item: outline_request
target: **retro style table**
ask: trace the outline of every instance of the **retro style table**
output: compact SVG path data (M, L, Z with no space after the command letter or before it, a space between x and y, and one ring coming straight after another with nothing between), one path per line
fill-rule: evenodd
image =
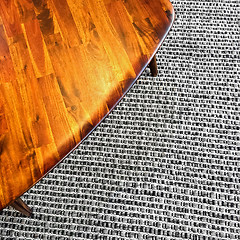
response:
M0 0L0 7L0 210L10 205L20 211L27 216L31 215L31 210L19 197L42 178L67 155L83 141L88 135L118 103L147 66L149 65L153 76L157 74L156 59L154 55L171 27L174 19L174 10L169 0Z

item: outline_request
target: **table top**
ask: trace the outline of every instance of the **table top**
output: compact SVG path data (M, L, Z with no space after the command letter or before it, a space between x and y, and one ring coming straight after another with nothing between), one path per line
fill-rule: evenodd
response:
M21 195L37 182L77 146L94 129L122 98L142 72L156 52L171 27L174 17L174 13L171 3L167 0L40 0L8 0L0 2L0 177L0 209L5 207Z

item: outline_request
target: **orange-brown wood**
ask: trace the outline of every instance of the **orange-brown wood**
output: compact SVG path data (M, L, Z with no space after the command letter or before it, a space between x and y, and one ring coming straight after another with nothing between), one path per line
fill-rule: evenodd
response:
M171 3L167 0L20 0L0 0L0 210L10 204L38 181L72 150L91 132L119 101L149 63L172 25L174 13Z

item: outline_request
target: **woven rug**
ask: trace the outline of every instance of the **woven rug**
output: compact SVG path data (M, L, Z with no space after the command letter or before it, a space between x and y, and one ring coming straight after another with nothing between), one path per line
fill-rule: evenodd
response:
M240 43L240 0L173 0L176 12L176 21L173 28L157 55L159 74L157 78L152 78L147 70L119 105L84 143L46 177L24 195L23 199L33 208L34 214L33 218L25 218L9 207L0 214L0 239L104 239L108 240L119 239L240 239L240 89Z

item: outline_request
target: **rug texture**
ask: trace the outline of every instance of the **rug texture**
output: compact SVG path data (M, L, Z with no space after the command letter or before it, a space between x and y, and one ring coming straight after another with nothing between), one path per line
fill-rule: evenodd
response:
M104 239L108 240L123 239L240 239L240 85L240 4L239 0L173 0L176 13L176 20L174 26L157 55L159 74L157 78L152 78L147 70L117 107L83 144L45 178L22 197L33 208L34 216L26 219L9 207L0 214L0 239Z

